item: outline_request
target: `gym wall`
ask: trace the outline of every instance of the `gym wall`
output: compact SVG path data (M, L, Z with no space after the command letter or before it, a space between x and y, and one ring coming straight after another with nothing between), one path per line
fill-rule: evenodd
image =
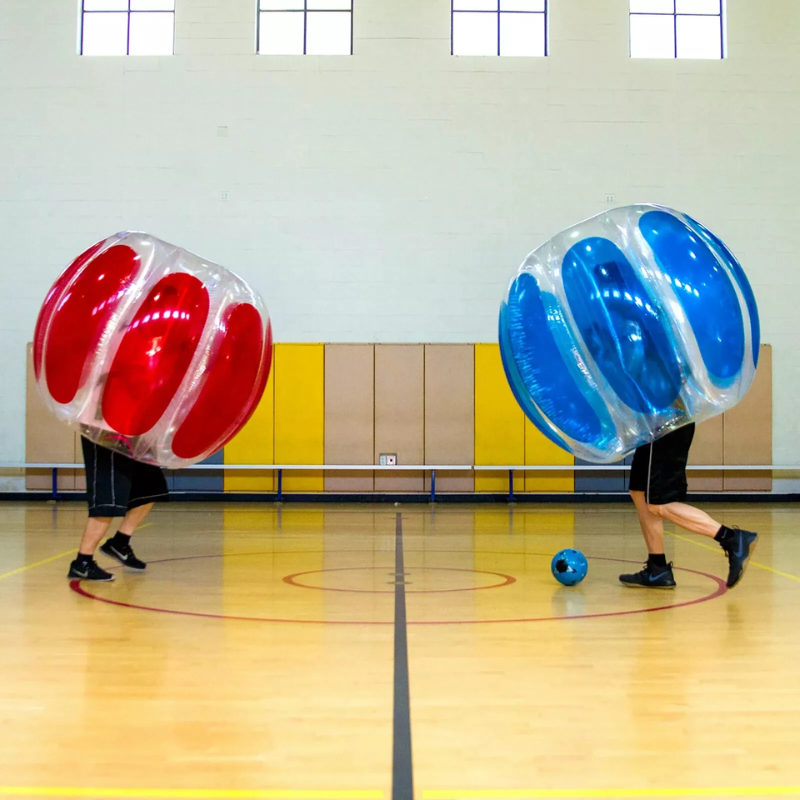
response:
M279 342L467 343L496 341L497 313L506 284L527 253L568 225L616 204L659 202L687 211L720 235L740 258L755 289L766 339L774 351L774 448L768 463L796 464L800 447L800 362L795 229L796 189L799 184L797 76L800 71L800 4L795 0L727 0L727 56L723 61L654 61L628 58L628 0L551 0L548 58L474 58L450 56L450 0L355 0L353 56L255 56L255 0L178 0L173 57L78 57L78 4L61 0L3 0L0 4L0 332L0 461L23 462L25 455L25 352L42 299L58 273L88 245L120 229L143 229L241 273L266 298ZM474 387L477 456L493 457L494 445L480 426L496 413L484 388ZM291 413L278 389L274 413L279 425ZM309 475L292 478L320 489L332 476ZM24 478L0 477L0 489L22 490ZM275 438L276 453L302 444ZM528 459L521 435L513 455ZM315 430L326 422L318 403ZM403 424L418 424L418 409Z
M378 464L381 454L396 454L399 465L572 465L576 460L545 438L524 416L509 390L496 344L283 344L276 344L273 372L258 410L237 437L206 463L310 465ZM757 377L745 400L735 409L698 426L690 464L767 464L772 450L772 346L762 345ZM282 481L285 492L421 493L431 489L422 472L287 470ZM78 438L68 427L56 421L43 405L33 382L29 345L26 460L30 463L81 463ZM515 493L624 492L626 484L625 472L520 471L515 474ZM240 492L275 492L275 471L180 471L170 476L175 491ZM772 491L771 473L719 472L690 473L690 491ZM507 493L508 471L465 473L438 470L437 492ZM66 491L83 489L81 472L61 471L58 488ZM27 489L50 489L50 472L30 470L27 479Z

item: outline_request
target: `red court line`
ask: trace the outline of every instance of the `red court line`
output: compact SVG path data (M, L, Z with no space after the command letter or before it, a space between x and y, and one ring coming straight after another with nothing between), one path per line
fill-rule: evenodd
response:
M707 578L716 584L716 589L707 595L688 601L649 608L578 615L505 619L437 621L409 621L407 625L420 626L443 626L450 625L532 623L607 618L665 611L688 607L713 600L725 594L727 590L725 582L720 578L700 571L679 567L673 567L677 570ZM83 588L80 580L71 580L70 585L71 590L84 597L111 605L135 610L208 619L285 624L342 625L369 625L392 626L394 621L336 620L312 620L254 617L206 613L156 607L127 603L96 595ZM221 558L226 556L220 554L215 555L179 557L150 562L154 564L208 558ZM613 562L627 564L637 564L641 562L601 557L593 557L588 560Z

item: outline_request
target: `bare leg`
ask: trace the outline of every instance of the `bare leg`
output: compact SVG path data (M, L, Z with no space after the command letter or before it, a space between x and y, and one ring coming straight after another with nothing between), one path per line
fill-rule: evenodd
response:
M136 507L128 511L121 524L120 528L120 532L130 537L142 523L154 506L154 502L148 504Z
M723 526L706 513L685 503L674 502L661 505L647 505L648 511L662 519L666 519L690 532L716 539L718 534L722 534L718 540L729 561L728 588L736 586L744 574L757 543L758 535L751 531L733 530Z
M79 551L81 555L93 556L97 547L106 534L113 518L89 517L82 539Z
M89 517L81 542L79 552L84 555L93 556L98 546L107 533L113 518ZM153 503L131 509L126 515L120 526L120 532L130 536L143 521L154 506Z
M636 507L640 525L648 551L648 558L644 569L636 573L620 575L620 580L625 586L652 589L674 589L676 585L670 564L667 563L664 552L664 533L663 520L661 516L653 512L652 507L647 504L644 492L633 490L629 492Z
M648 509L651 513L669 521L693 533L714 538L722 526L705 512L682 502L674 502L662 505L647 505ZM644 495L640 492L636 494Z
M645 493L641 491L629 491L635 505L639 519L640 525L649 554L664 554L664 531L662 518L651 510L653 506L648 506L645 499Z

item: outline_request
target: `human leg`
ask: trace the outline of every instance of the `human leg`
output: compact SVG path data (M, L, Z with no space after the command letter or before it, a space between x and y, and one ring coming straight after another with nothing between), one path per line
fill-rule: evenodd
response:
M664 553L664 537L663 522L661 517L651 512L645 499L645 492L631 489L630 493L636 508L642 533L648 550L648 559L643 570L636 573L622 574L619 578L623 585L633 588L673 589L676 585L672 571L671 564L667 563Z
M117 533L100 548L105 554L115 559L128 568L139 571L146 569L147 564L136 556L131 546L131 537L153 508L155 499L168 500L168 490L163 471L158 467L125 459L129 462L128 468L131 478L127 512Z
M720 545L729 561L728 587L732 588L741 580L757 542L757 533L726 527L705 512L685 503L688 487L685 471L694 431L694 424L675 430L660 439L637 450L632 465L630 487L650 556L647 565L661 566L661 560L654 561L660 551L663 555L663 519L667 520L693 533L715 539Z

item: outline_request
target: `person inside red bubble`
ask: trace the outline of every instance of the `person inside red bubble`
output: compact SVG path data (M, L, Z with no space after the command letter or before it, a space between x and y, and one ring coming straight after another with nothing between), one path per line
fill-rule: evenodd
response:
M162 468L135 461L119 453L101 446L82 436L81 441L86 472L88 512L88 519L77 557L71 564L67 578L72 579L98 581L113 581L115 576L97 564L94 555L98 546L107 533L114 517L123 517L119 530L100 547L100 551L132 570L144 571L147 563L136 557L131 546L131 537L147 516L156 501L168 500L168 487Z

